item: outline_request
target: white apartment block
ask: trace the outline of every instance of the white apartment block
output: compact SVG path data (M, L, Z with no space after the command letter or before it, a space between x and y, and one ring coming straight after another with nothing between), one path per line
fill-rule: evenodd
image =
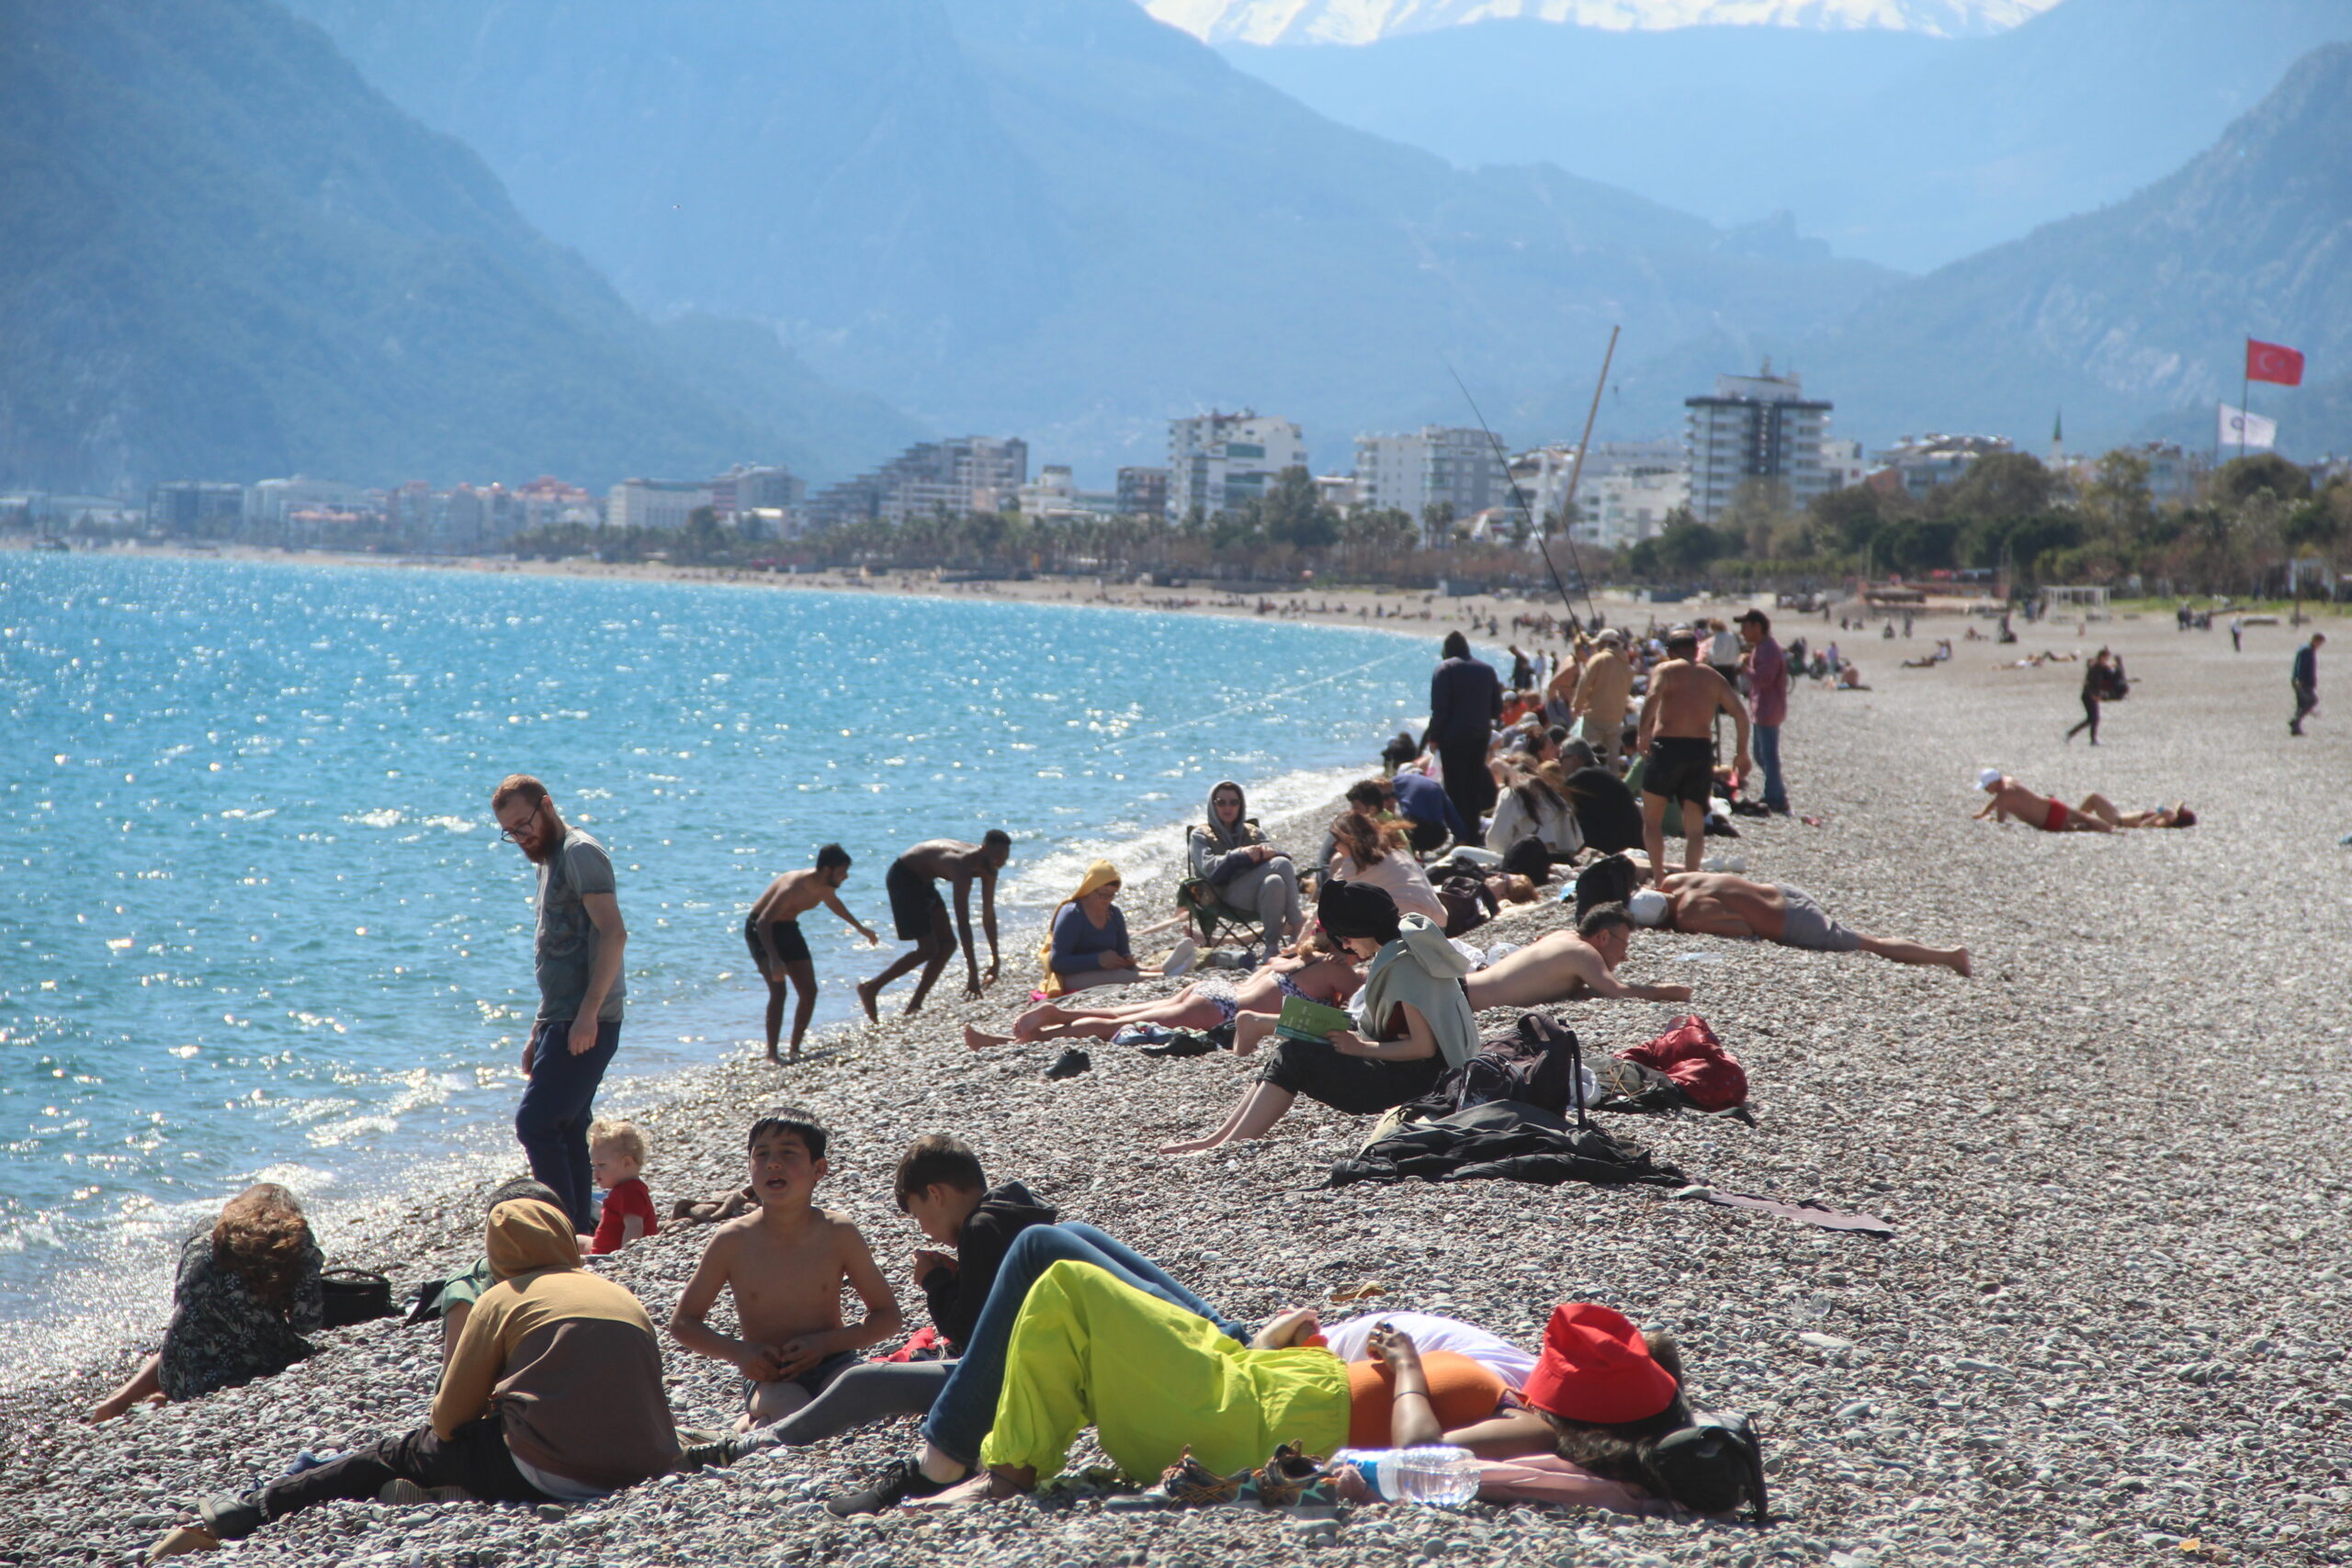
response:
M1357 491L1361 505L1401 511L1419 522L1430 504L1450 503L1455 519L1465 522L1488 508L1510 503L1510 485L1504 460L1485 431L1473 428L1428 426L1412 434L1360 435L1355 441Z
M1878 455L1878 468L1894 472L1903 490L1913 498L1923 498L1938 488L1956 483L1974 462L1984 457L2012 453L2015 446L2008 437L1930 433L1918 438L1906 434Z
M1690 473L1691 512L1699 522L1714 523L1731 508L1743 488L1757 481L1780 485L1791 508L1801 509L1834 487L1824 452L1833 404L1805 398L1800 376L1774 377L1768 362L1758 377L1718 376L1714 394L1687 399L1686 446Z
M1217 412L1170 422L1167 516L1182 521L1196 509L1204 516L1238 511L1265 495L1283 470L1308 466L1307 453L1297 423L1247 411L1234 415Z
M1577 542L1617 549L1656 536L1690 499L1690 475L1681 442L1668 440L1595 443L1577 480L1577 521L1570 534ZM1576 458L1574 445L1536 449L1512 460L1510 472L1538 519L1556 517L1565 504Z
M607 527L683 528L694 511L713 504L712 488L708 482L629 479L616 484L608 493L605 518Z

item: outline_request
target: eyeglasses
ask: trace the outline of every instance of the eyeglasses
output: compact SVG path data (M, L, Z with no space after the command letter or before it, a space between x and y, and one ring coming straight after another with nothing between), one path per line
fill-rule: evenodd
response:
M546 800L542 797L529 817L519 827L502 829L500 835L502 840L511 843L519 842L521 834L532 827L545 809Z

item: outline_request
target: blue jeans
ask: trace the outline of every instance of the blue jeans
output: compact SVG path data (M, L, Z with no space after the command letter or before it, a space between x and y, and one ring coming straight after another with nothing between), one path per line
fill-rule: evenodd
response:
M1071 1260L1098 1266L1124 1282L1208 1320L1229 1337L1246 1345L1250 1330L1222 1318L1216 1310L1147 1259L1095 1228L1081 1224L1035 1224L1020 1233L1007 1250L963 1355L932 1406L923 1427L924 1438L964 1465L977 1469L981 1443L991 1427L1003 1379L1010 1337L1021 1308L1036 1279L1056 1261Z
M600 1021L594 1048L574 1056L569 1049L570 1019L538 1021L533 1027L533 1066L515 1115L515 1132L528 1159L533 1177L560 1195L578 1233L594 1232L593 1182L587 1137L595 1093L619 1043L620 1021Z
M1764 803L1769 809L1785 813L1789 808L1780 756L1780 726L1753 725L1751 730L1756 761L1764 774Z

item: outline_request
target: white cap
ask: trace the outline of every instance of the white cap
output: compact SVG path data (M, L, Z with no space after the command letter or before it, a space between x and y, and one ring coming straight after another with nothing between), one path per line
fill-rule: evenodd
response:
M2001 783L2004 776L1998 769L1987 767L1980 770L1977 775L1977 783L1980 789L1989 791L1996 788Z
M1628 916L1637 926L1651 929L1664 927L1669 913L1669 901L1664 894L1655 889L1641 889L1628 898L1626 906Z

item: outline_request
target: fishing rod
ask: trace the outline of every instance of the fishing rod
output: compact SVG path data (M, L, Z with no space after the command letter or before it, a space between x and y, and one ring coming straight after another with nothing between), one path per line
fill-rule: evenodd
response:
M1515 502L1537 543L1548 572L1571 618L1575 618L1574 603L1558 574L1540 524L1511 471L1506 450L1487 423L1458 371L1448 362L1447 367L1473 412L1504 470ZM1562 503L1563 536L1570 552L1572 567L1584 589L1589 622L1599 619L1574 538L1572 522L1574 500L1580 477L1585 450L1589 444L1620 329L1613 326L1601 374L1572 468L1567 493Z

